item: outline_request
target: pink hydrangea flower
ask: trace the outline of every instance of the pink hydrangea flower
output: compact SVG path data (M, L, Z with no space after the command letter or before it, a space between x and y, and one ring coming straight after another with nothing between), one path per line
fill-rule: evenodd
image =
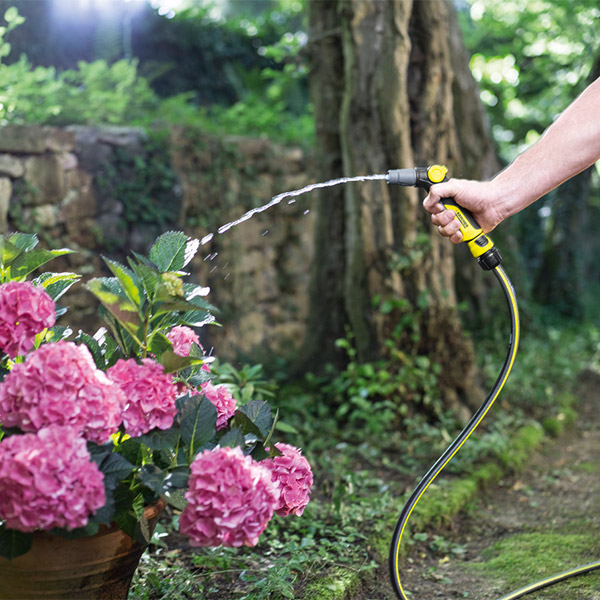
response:
M89 350L84 346L65 341L60 341L41 346L27 356L24 362L15 364L0 386L0 420L6 428L17 427L24 432L35 432L51 425L70 426L90 441L105 443L121 424L121 412L125 402L125 398L119 387L113 384L102 371L96 368Z
M35 286L30 282L21 282L11 281L0 286L0 350L12 358L26 353L33 347L35 336L46 328L52 327L55 323L56 318L54 301L43 289Z
M216 429L220 430L226 427L229 420L234 414L236 409L236 400L224 385L214 386L210 381L205 383L201 384L200 388L203 393L217 409L217 416Z
M180 531L189 537L191 546L254 546L272 517L275 505L279 496L277 484L272 480L269 470L264 468L249 456L244 456L240 447L206 450L198 456L192 464L186 497L188 504L181 515L179 521Z
M85 440L72 429L53 425L34 433L10 436L0 442L0 516L8 528L30 533L37 529L50 530L56 527L70 529L85 526L92 515L105 504L104 476L90 459Z
M276 443L275 447L282 452L282 456L278 456L261 462L266 468L270 469L272 478L279 483L281 492L278 502L275 507L275 512L281 516L287 516L291 514L301 516L309 500L313 478L311 466L300 450L291 445L283 443Z
M129 435L136 437L146 433L154 428L167 429L171 427L177 411L175 401L178 393L170 375L165 373L162 366L151 359L146 358L139 364L133 359L124 360L120 359L111 367L107 371L107 376L121 388L127 399L123 414L123 422L125 430Z
M177 326L172 328L170 332L166 336L171 343L172 344L174 353L180 356L189 356L191 347L193 343L200 345L198 335L190 328L186 326Z

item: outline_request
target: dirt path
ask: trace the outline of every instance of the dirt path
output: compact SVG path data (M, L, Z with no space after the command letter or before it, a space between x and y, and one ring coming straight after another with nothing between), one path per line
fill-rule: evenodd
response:
M441 531L430 534L413 546L403 571L403 588L411 593L411 600L459 599L480 600L496 600L508 593L551 575L581 565L600 560L600 409L600 377L587 376L582 379L578 392L583 399L577 424L558 440L548 443L533 458L528 468L517 476L505 479L498 488L492 490L472 509L455 523L452 531ZM600 600L600 570L525 596L528 600ZM382 572L383 582L358 597L362 600L386 600L391 597L386 575Z

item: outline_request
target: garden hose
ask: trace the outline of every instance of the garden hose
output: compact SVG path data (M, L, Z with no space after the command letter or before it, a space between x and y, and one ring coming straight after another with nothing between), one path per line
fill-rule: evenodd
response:
M502 257L489 237L485 235L469 211L460 206L450 197L441 201L445 208L453 210L460 223L460 229L463 235L463 241L467 243L472 254L483 269L493 272L502 288L507 301L511 320L511 331L508 350L502 370L485 400L462 431L438 459L421 480L403 507L395 528L390 548L389 565L393 589L401 600L409 600L401 584L400 569L400 545L409 519L416 505L427 489L458 451L481 422L499 395L510 374L518 348L520 328L517 299L511 282L501 265ZM432 185L446 180L447 167L434 165L430 167L421 167L388 171L387 183L419 187L428 190ZM600 569L600 561L558 574L522 588L503 597L498 600L515 600L533 592L568 578Z

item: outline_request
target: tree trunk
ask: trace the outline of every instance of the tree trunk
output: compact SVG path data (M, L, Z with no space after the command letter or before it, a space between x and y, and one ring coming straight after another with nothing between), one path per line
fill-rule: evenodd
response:
M472 80L452 5L442 0L334 0L309 3L312 46L312 88L317 120L317 145L322 153L320 178L386 173L388 169L440 163L448 164L451 173L483 178L498 169L484 113L479 102L477 88ZM473 383L474 355L472 346L463 334L456 306L453 247L438 235L421 206L422 197L417 190L372 182L342 186L319 205L320 236L325 232L326 242L317 238L316 266L311 307L312 322L330 319L332 306L338 335L343 324L351 327L360 361L379 358L386 352L386 341L394 335L405 354L426 355L441 366L441 382L447 406L481 401L480 392ZM322 353L334 340L313 332ZM398 334L398 321L409 316L412 331ZM330 276L322 276L326 267Z

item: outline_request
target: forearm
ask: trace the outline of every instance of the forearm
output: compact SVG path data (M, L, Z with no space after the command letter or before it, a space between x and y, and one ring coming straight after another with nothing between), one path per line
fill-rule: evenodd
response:
M588 167L600 158L600 78L587 88L558 118L546 131L537 143L532 146L493 179L493 184L501 194L502 218L510 216L521 210L568 179Z

